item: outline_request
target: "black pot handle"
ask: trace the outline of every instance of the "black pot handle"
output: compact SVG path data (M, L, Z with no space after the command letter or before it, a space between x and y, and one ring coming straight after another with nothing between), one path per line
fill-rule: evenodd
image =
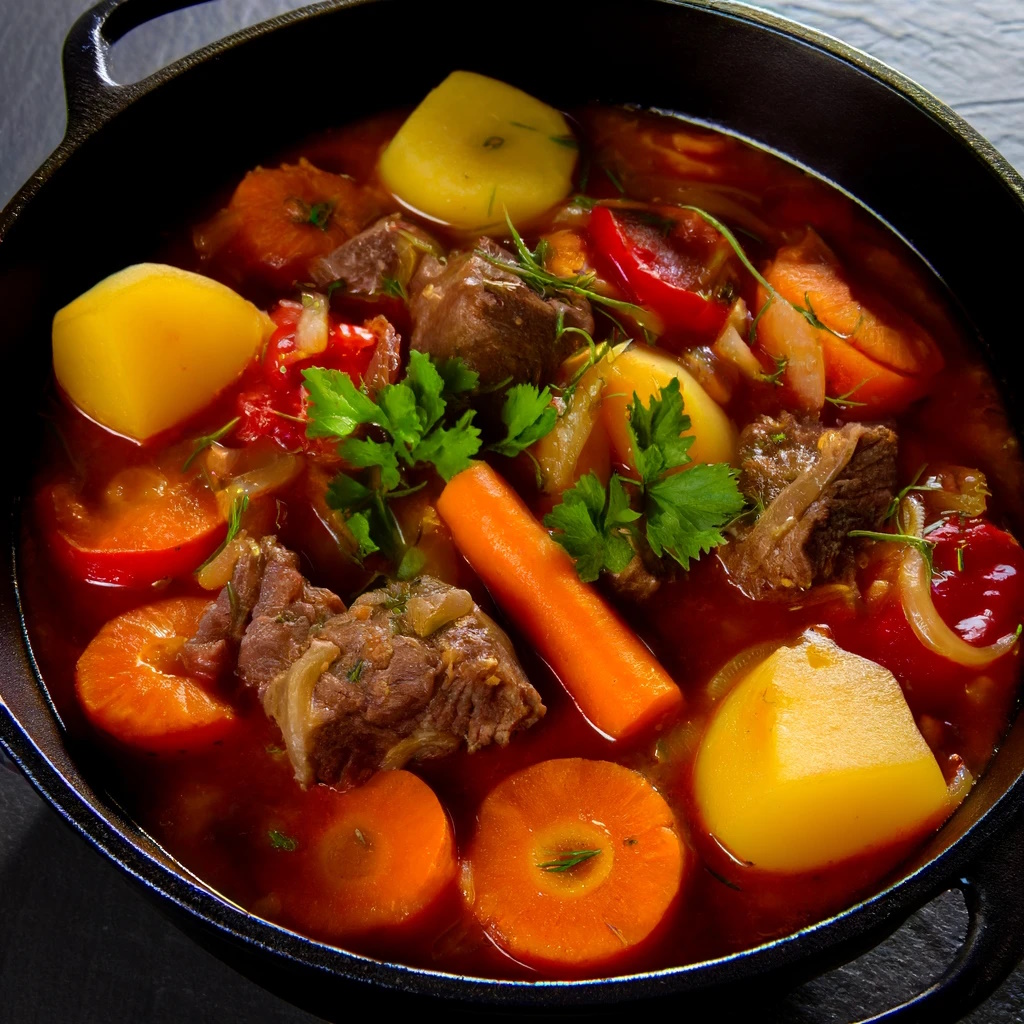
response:
M132 86L119 85L110 75L108 60L110 47L132 30L152 19L209 0L101 0L74 23L66 39L63 52L63 69L68 112L68 136L77 137L90 133L117 113L131 100L137 90Z
M962 946L947 970L926 989L901 1005L863 1020L858 1024L952 1024L983 1002L1010 974L1024 955L1024 814L1017 813L1003 834L965 873L956 885L964 895L969 917L967 932Z

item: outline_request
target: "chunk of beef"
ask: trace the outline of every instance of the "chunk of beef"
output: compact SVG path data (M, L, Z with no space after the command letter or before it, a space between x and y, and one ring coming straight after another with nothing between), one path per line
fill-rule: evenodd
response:
M765 507L753 526L718 552L733 581L754 599L789 599L819 583L851 583L855 572L856 539L847 536L852 529L879 530L895 491L897 436L887 425L854 423L833 428L783 415L777 419L763 416L745 428L740 438L741 489L753 501Z
M261 542L251 541L244 549L234 569L230 585L223 588L200 622L196 635L187 641L179 655L182 666L187 673L211 680L223 678L235 670L242 640L252 616L261 616L268 602L276 608L284 630L291 639L291 644L277 643L277 649L302 647L312 626L344 610L344 603L330 591L310 586L298 571L298 556L276 543L275 538L264 538ZM251 647L251 656L258 656L258 651Z
M398 215L391 215L381 219L325 256L313 262L310 271L314 283L322 289L336 282L342 282L346 293L365 297L387 293L396 283L403 288L407 286L423 253L441 254L442 248L427 232Z
M410 285L410 310L413 322L411 346L439 359L458 357L479 374L482 385L493 385L510 378L514 383L529 382L536 384L551 380L559 365L577 346L572 333L556 339L558 316L563 315L565 325L593 332L594 324L589 302L583 297L545 299L514 274L491 260L514 264L514 256L488 238L480 238L474 250L459 254L444 261L426 255Z
M527 679L504 632L477 607L469 593L425 576L411 583L395 583L360 596L347 611L332 611L342 603L331 594L309 586L297 570L295 556L278 546L266 557L262 585L238 655L238 672L244 682L255 689L266 711L280 726L298 781L350 785L383 768L398 768L412 760L443 756L464 744L471 752L492 742L505 745L515 731L533 724L546 712L539 695Z

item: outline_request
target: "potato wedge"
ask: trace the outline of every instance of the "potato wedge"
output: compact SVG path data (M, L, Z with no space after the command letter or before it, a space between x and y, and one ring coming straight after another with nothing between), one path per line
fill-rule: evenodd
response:
M455 71L429 93L401 127L381 157L379 168L384 183L403 204L428 217L458 229L484 231L505 229L505 213L518 226L528 222L568 195L577 155L576 143L564 117L554 108L503 82L471 72Z
M940 768L917 727L897 681L885 667L845 651L829 640L809 630L795 647L782 646L742 678L717 709L702 740L694 766L693 787L703 826L737 858L762 870L789 873L813 871L924 836L938 826L950 811L948 792Z
M694 377L671 356L648 349L632 347L611 361L605 373L606 383L602 415L610 436L615 457L623 464L633 468L634 460L627 428L627 410L635 392L646 406L674 378L678 378L684 403L684 413L690 417L694 441L688 453L693 461L702 463L733 462L736 454L737 433L734 426L720 406L715 403Z
M115 432L142 441L177 424L209 403L222 389L236 379L274 328L266 315L222 283L167 265L146 263L131 266L103 280L56 313L52 328L54 369L58 381L73 403L92 419Z

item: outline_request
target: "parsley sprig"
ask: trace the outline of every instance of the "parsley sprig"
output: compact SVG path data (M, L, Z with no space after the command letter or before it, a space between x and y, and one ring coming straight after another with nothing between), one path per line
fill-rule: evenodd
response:
M417 478L423 470L431 468L446 481L469 465L482 449L481 432L474 422L475 409L466 407L466 400L478 386L479 375L457 358L434 363L425 353L412 350L404 380L381 388L374 399L358 388L344 371L315 367L302 371L309 397L307 436L338 439L338 453L350 469L335 476L327 488L327 506L340 512L357 545L356 556L360 561L378 551L395 565L411 571L416 558L406 546L389 502L419 490L426 482ZM501 416L507 435L486 447L504 456L513 457L550 431L557 419L549 390L522 383L507 390Z
M639 480L613 474L606 488L592 471L564 494L563 499L545 518L544 523L554 531L553 536L575 560L580 579L594 581L602 571L621 572L633 556L642 536L656 557L669 556L686 569L690 562L725 542L721 530L746 504L737 484L737 470L725 463L693 465L684 473L675 472L692 461L688 453L693 441L690 418L685 413L678 378L673 380L645 407L635 392L628 413L628 428ZM630 493L636 494L636 510Z

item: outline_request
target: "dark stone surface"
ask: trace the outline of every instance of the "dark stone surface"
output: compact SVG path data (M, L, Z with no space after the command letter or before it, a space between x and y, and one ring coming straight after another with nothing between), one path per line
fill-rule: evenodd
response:
M311 1023L314 1018L271 995L218 961L177 930L120 874L67 829L18 775L0 770L0 1020L7 1024L87 1024L129 1021L153 1024L234 1020ZM960 112L1019 169L1024 169L1024 10L1021 0L931 0L805 0L761 5L844 39L910 75ZM747 1018L763 1024L836 1024L882 1011L926 985L950 961L962 939L967 918L961 897L948 893L920 912L890 939L859 960L803 986L775 1003L758 996ZM85 0L43 0L31 7L14 0L0 0L0 204L5 203L59 141L64 122L59 57L63 35ZM207 41L297 5L282 0L223 0L167 16L134 32L115 48L112 67L118 80L131 81ZM1020 1024L1024 1019L1024 968L1019 968L996 994L967 1018L969 1024ZM363 1017L375 1004L369 995L364 1006L345 1006L345 1017Z

